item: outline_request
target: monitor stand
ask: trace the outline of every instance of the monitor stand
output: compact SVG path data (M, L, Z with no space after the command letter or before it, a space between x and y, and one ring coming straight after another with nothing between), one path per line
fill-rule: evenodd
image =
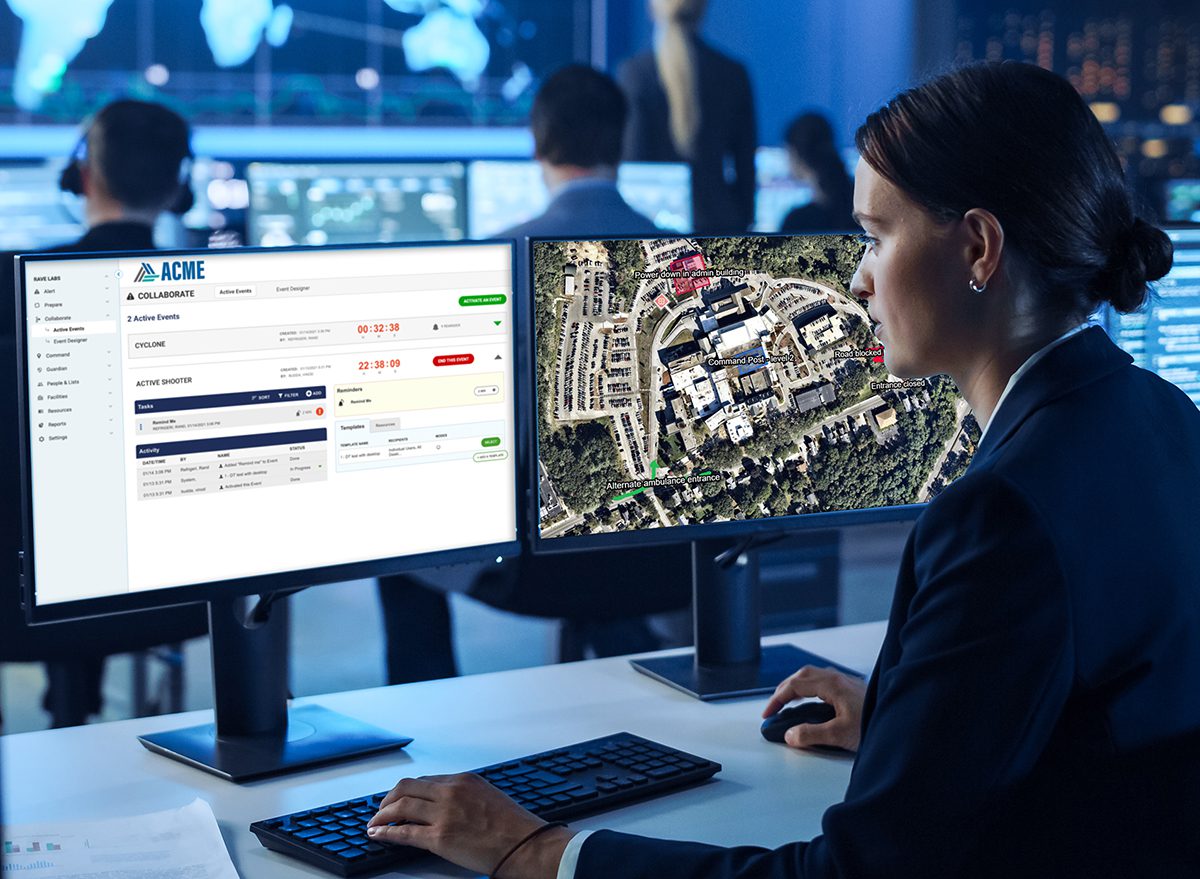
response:
M237 783L406 746L412 739L361 722L315 705L288 708L288 619L285 602L273 603L274 596L263 596L251 611L246 598L215 599L208 604L215 703L215 723L138 737L147 749Z
M780 538L776 537L732 543L728 541L709 540L692 542L693 598L695 653L630 660L635 669L672 687L704 701L772 693L780 682L805 665L831 667L861 678L861 674L791 645L761 646L759 573L757 547Z

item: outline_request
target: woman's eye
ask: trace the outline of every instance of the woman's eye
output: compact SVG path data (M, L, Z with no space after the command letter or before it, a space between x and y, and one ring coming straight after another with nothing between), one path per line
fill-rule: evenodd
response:
M860 243L861 243L869 250L873 251L878 243L876 238L865 233L858 233L856 236Z

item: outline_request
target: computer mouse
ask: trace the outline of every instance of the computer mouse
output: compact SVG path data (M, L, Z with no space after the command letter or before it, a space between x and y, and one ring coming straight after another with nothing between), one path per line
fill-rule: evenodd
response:
M821 701L812 701L785 708L762 721L761 733L766 740L777 743L784 743L786 731L793 726L804 723L823 723L836 717L836 709L831 705Z

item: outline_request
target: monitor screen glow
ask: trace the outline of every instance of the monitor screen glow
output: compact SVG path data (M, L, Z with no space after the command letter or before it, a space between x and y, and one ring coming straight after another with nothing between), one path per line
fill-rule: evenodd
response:
M390 164L327 163L323 164L251 164L247 171L249 186L249 244L264 246L313 245L458 240L465 238L465 168L460 162L428 163L417 162Z
M500 243L339 249L201 251L25 260L22 265L29 522L36 605L44 606L347 565L495 546L515 541L515 418L513 373L512 246Z

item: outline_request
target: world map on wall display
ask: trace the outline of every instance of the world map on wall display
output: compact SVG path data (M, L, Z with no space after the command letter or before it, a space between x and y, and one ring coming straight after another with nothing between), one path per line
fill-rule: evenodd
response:
M0 120L74 121L112 97L125 93L167 101L196 121L282 123L317 120L338 124L524 124L536 84L557 66L587 57L588 3L575 0L287 0L201 0L190 4L151 0L3 0L0 13Z

